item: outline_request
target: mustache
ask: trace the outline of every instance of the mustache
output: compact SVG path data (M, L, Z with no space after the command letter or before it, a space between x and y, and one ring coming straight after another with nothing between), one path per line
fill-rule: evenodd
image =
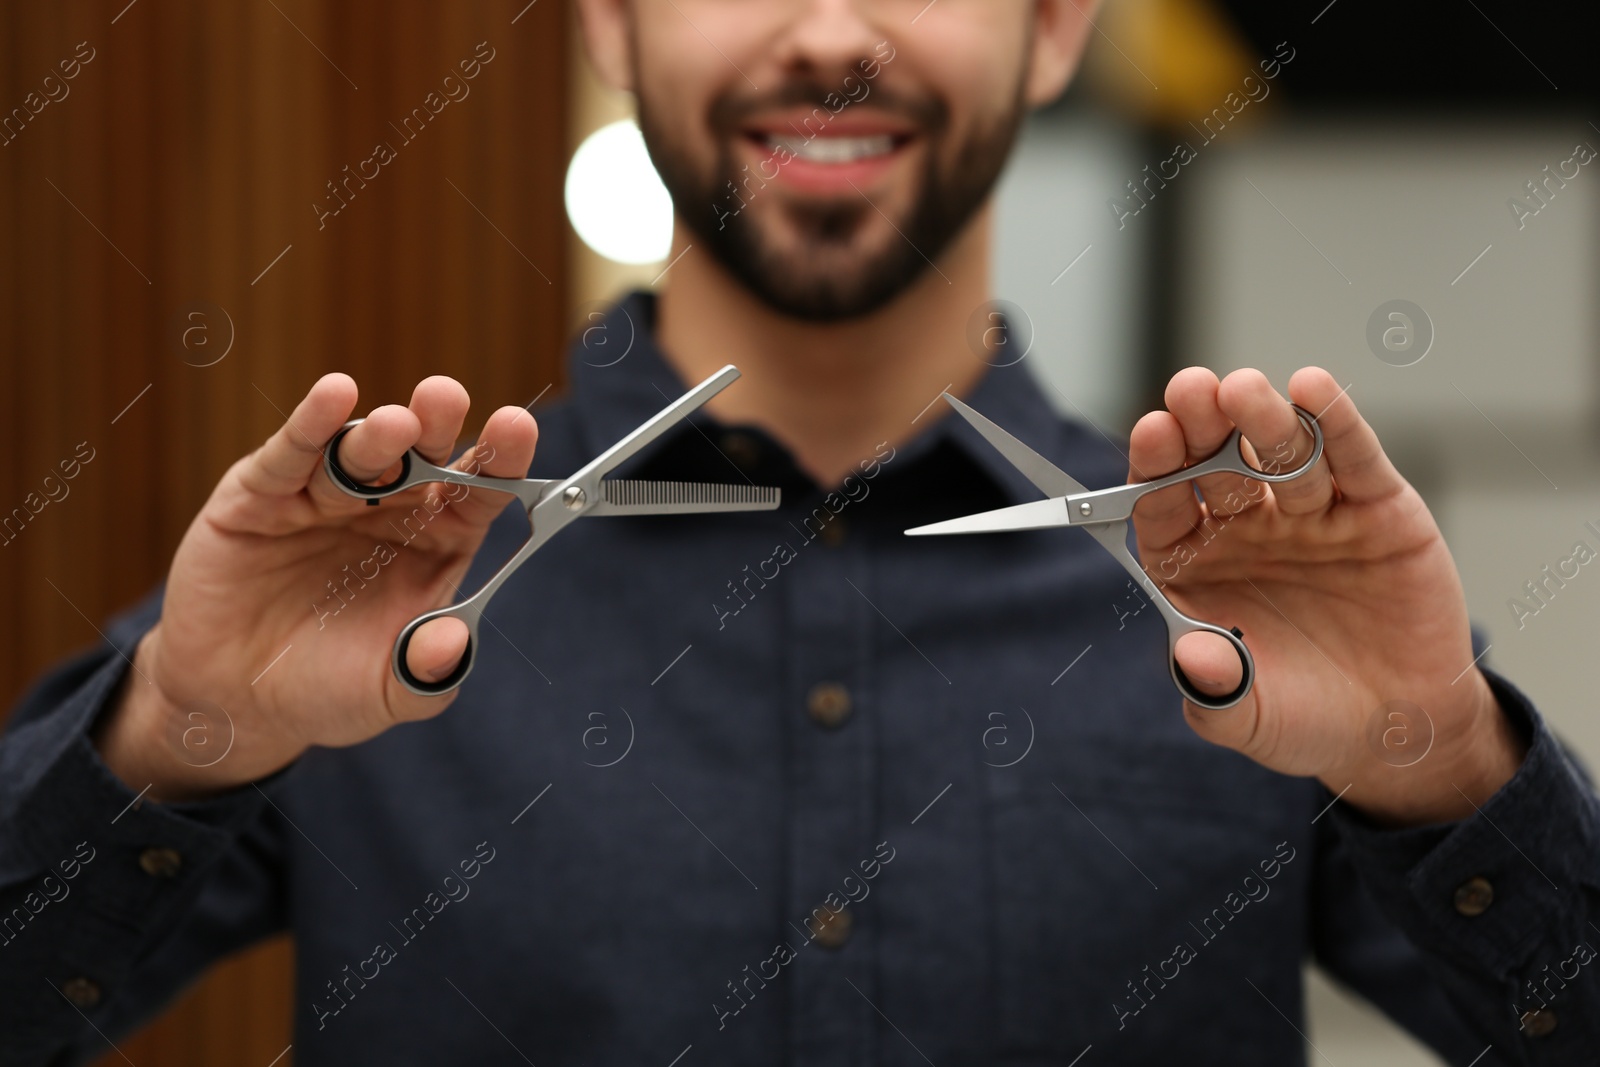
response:
M930 95L910 94L873 84L853 73L845 77L840 85L831 86L813 79L793 79L772 90L758 93L731 93L720 96L712 104L708 117L713 130L721 134L737 134L755 116L768 112L808 106L814 110L821 110L828 121L849 108L870 100L874 109L902 118L924 133L941 133L949 124L949 108L942 100Z

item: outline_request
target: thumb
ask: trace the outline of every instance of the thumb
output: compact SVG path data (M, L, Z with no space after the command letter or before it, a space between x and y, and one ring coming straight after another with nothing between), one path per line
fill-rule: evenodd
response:
M1173 652L1177 665L1194 686L1207 695L1223 697L1237 689L1243 680L1244 666L1233 646L1220 635L1197 630L1180 637ZM1253 687L1237 704L1225 709L1205 709L1186 699L1184 703L1185 719L1199 736L1214 744L1243 752L1249 747L1257 732L1258 707Z
M426 685L439 683L453 674L466 656L477 654L469 645L474 639L466 624L457 617L444 616L429 620L416 628L404 649L405 669L418 681ZM385 664L384 673L385 700L395 722L419 721L431 718L452 704L460 686L439 693L426 695L413 692Z

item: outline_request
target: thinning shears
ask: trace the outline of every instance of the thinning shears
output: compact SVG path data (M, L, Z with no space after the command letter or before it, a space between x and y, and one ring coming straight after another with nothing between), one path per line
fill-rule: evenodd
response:
M604 479L609 473L686 418L741 375L729 364L694 387L566 479L494 478L436 466L411 449L402 457L400 474L393 482L371 486L354 480L340 467L337 456L341 440L361 419L346 424L324 449L325 469L334 484L350 495L367 499L370 504L422 484L447 483L516 495L529 516L529 539L478 591L456 604L419 615L403 627L394 644L391 659L393 674L408 690L421 695L440 695L461 686L475 663L481 616L497 590L541 547L568 524L581 516L626 516L774 510L780 504L780 489L748 485ZM406 651L419 626L445 616L459 619L467 625L470 640L459 664L449 676L434 683L418 679L406 665Z
M935 535L1077 527L1089 533L1139 582L1165 621L1168 637L1167 661L1172 680L1183 696L1201 708L1218 710L1234 706L1252 689L1255 673L1254 660L1238 628L1228 629L1189 617L1177 609L1150 578L1128 545L1128 525L1137 501L1151 492L1213 474L1232 473L1270 483L1291 481L1307 473L1323 455L1323 433L1314 416L1295 405L1294 412L1315 441L1309 458L1301 465L1289 471L1267 471L1251 466L1244 453L1242 434L1236 429L1217 452L1189 467L1149 481L1090 491L1002 428L946 392L944 399L1049 499L1017 505L909 529L906 535ZM1216 634L1229 642L1241 660L1242 678L1236 690L1221 696L1210 696L1197 688L1180 668L1174 655L1178 639L1187 634L1201 631Z

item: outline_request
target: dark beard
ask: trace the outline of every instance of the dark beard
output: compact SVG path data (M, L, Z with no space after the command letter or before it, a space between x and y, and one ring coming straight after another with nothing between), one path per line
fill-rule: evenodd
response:
M722 148L713 176L697 175L691 163L653 121L654 109L640 94L639 124L650 154L679 216L728 271L770 308L795 319L827 323L865 316L884 307L921 278L969 222L993 189L1014 143L1024 112L1020 82L1010 109L993 121L979 124L947 170L941 170L944 142L948 137L948 115L942 103L912 106L929 148L917 200L907 219L893 222L901 232L879 252L859 257L842 270L833 263L877 209L865 199L826 206L791 206L787 211L806 239L798 252L782 251L763 242L760 228L737 217L742 202L730 190L744 190L751 174L735 168L729 147ZM733 110L720 100L713 110L712 127L725 147L731 143L736 123L726 115ZM778 94L786 102L821 103L827 89L800 84ZM759 177L748 187L760 197Z

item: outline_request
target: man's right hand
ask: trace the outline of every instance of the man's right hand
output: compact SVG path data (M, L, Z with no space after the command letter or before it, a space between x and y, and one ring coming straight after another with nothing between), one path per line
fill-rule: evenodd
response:
M96 728L96 741L108 766L135 790L149 784L154 799L177 800L200 797L254 781L290 764L310 745L347 746L371 738L397 723L428 718L448 707L453 695L426 697L410 693L391 675L390 654L397 633L417 614L450 604L489 525L510 498L507 494L423 485L370 505L337 489L324 472L322 450L354 411L358 388L348 375L330 374L319 380L274 437L228 470L186 533L172 561L160 621L140 642L121 695ZM417 385L409 406L379 406L341 441L339 459L345 472L362 482L383 483L397 475L400 458L411 447L440 465L450 456L468 410L469 395L454 379L433 376ZM525 408L505 407L491 415L475 448L463 454L454 467L499 477L525 477L536 446L537 426ZM466 648L467 628L455 619L439 619L419 629L408 649L407 666L419 679L436 680L450 674Z

